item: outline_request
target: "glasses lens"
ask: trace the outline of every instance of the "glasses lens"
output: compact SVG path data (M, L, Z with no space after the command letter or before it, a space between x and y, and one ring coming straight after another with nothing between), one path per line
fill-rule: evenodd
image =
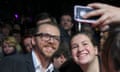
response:
M60 37L59 36L51 35L47 33L41 33L39 34L34 35L36 36L40 36L41 39L42 37L42 39L47 41L51 39L51 38L55 40L56 41L60 41Z

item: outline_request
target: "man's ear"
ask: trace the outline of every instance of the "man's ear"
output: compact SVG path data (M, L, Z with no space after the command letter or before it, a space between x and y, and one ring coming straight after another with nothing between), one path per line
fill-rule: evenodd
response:
M35 45L35 37L32 37L31 41L33 46Z

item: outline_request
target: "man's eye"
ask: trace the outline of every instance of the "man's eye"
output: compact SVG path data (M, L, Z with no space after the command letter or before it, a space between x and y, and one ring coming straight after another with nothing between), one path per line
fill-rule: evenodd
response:
M42 36L44 37L50 37L50 35L46 34L44 35Z
M53 37L57 40L60 41L60 38L58 37Z

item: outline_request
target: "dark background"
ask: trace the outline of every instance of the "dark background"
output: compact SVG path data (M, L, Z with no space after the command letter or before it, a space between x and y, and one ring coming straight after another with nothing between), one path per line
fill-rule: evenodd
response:
M77 4L82 5L87 5L88 3L97 2L101 2L117 6L120 6L120 1L118 0L0 0L0 19L9 18L13 17L15 13L16 15L16 13L20 16L24 15L27 16L33 16L37 14L37 13L44 12L48 12L52 15L57 18L59 18L60 15L64 12L71 12L73 15L73 6Z

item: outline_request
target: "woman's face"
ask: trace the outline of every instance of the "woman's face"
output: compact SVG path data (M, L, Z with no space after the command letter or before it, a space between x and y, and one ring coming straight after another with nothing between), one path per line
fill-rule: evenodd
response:
M3 45L3 49L4 53L8 55L14 52L15 48L11 45L7 43L4 43Z
M93 46L92 42L91 41L88 36L87 36L84 34L79 34L75 36L74 36L71 41L71 46L72 56L75 62L80 65L81 64L87 64L92 62L93 60L94 62L95 57L98 57L96 56L98 53L97 48L94 48L97 46Z

